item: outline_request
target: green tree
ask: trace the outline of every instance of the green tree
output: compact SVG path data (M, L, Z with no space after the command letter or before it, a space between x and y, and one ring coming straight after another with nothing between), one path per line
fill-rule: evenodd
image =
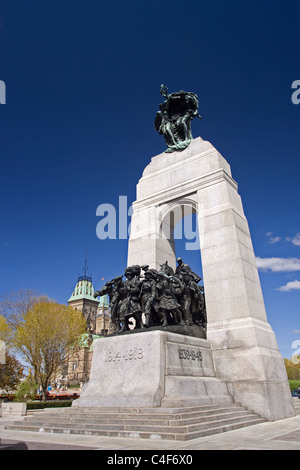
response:
M4 316L0 315L0 340L6 343L9 343L9 340L8 340L11 336L11 329L7 321Z
M60 370L67 360L69 354L80 348L80 343L82 336L86 331L86 322L81 312L69 307L52 302L41 302L35 304L18 320L14 337L13 342L16 349L33 369L35 382L41 385L43 389L43 400L45 400L48 386L54 377Z
M0 364L0 390L4 390L6 392L10 392L15 390L18 386L20 382L23 377L23 367L21 363L12 355L6 351L6 357L5 364Z
M34 381L31 375L28 375L24 381L19 386L17 392L15 396L15 401L23 402L24 401L30 400L34 400L36 396L38 388L38 384Z
M289 380L300 380L300 357L299 359L299 363L296 364L291 360L284 358L284 361L288 377Z
M12 330L11 329L8 323L4 317L0 315L0 367L3 367L6 361L6 358L8 349L11 345Z
M4 316L12 329L16 328L19 322L22 318L36 303L43 302L54 302L52 299L48 298L45 294L41 294L34 290L26 289L22 289L18 291L9 293L5 295L0 303L0 316Z

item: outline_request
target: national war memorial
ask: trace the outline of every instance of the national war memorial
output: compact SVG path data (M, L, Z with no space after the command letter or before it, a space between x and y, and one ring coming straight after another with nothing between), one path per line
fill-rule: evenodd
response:
M163 135L167 148L164 152L152 158L137 185L137 195L133 207L125 281L120 275L105 285L97 295L109 294L115 333L95 344L90 381L86 385L79 400L73 403L75 407L187 407L227 403L238 403L269 421L286 418L295 415L284 364L272 329L268 322L249 229L236 182L232 177L230 165L212 144L200 138L192 139L191 121L199 116L197 94L182 91L168 94L168 89L162 85L161 94L165 100L160 105L154 123L156 130ZM176 266L175 246L172 234L174 227L182 216L184 208L189 213L197 213L203 274L203 286L199 285L201 278L179 259Z
M201 118L198 112L198 96L194 93L182 91L169 94L167 87L161 85L161 94L164 100L160 105L154 121L155 128L164 138L167 149L160 154L152 157L136 186L136 200L133 204L127 263L123 273L116 273L115 277L94 294L94 298L108 296L112 326L111 334L94 342L90 378L83 388L79 399L74 401L72 408L50 413L43 412L43 425L37 416L30 419L30 430L66 433L158 439L189 440L267 421L276 421L294 416L295 412L283 359L280 354L274 332L268 322L250 232L236 181L232 177L230 165L211 143L199 137L193 139L191 131L192 119ZM182 258L176 258L173 232L177 223L187 214L196 214L198 224L203 280ZM9 429L19 429L16 424Z

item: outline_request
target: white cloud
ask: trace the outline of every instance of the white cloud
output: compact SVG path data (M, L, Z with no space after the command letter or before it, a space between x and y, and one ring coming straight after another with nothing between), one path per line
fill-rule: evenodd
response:
M268 241L270 245L271 244L274 244L280 241L281 239L282 238L278 236L276 237L270 237Z
M296 237L287 237L286 240L289 241L296 246L300 246L300 232L299 232L294 236Z
M300 281L296 280L295 281L291 281L289 282L285 285L278 288L277 290L284 292L288 292L294 290L300 290Z
M291 272L300 270L300 258L280 258L276 257L268 258L264 258L256 257L257 268L263 271L282 272Z
M268 237L268 242L269 244L273 244L278 243L281 239L282 238L278 236L274 236L273 232L267 232L266 235L267 239Z

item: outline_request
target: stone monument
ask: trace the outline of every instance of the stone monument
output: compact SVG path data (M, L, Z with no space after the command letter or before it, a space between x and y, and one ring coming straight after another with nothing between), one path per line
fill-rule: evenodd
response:
M118 333L96 342L90 380L75 406L178 406L232 402L239 403L270 421L289 417L295 414L285 368L272 328L268 323L249 229L236 183L232 177L229 164L213 145L199 137L193 140L190 131L191 120L198 115L198 97L194 94L183 92L169 95L162 85L161 92L166 99L155 119L155 128L164 135L168 150L152 158L137 186L137 197L133 205L131 232L128 248L128 271L146 266L154 273L160 273L162 284L167 281L168 287L163 287L159 299L170 287L170 277L180 274L182 262L176 267L175 249L172 232L183 211L197 214L200 240L205 300L205 306L198 325L194 325L193 314L181 305L181 311L175 312L175 308L167 313L172 321L164 320L163 315L156 324L151 325L150 302L141 303L142 291L139 277L131 273L118 289L113 291L114 283L103 290L111 296L111 306ZM145 275L145 284L151 292L151 276ZM136 322L134 330L128 331L130 318ZM120 298L124 286L127 290L127 297L120 302ZM161 270L163 265L172 271ZM198 327L198 334L191 330ZM187 269L190 278L192 273Z

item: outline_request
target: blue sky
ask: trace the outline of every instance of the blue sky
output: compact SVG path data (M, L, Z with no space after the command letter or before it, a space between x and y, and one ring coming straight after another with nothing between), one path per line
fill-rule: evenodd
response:
M96 235L97 218L96 209L100 204L108 203L118 207L119 195L128 196L128 207L135 199L136 185L151 157L165 150L164 140L154 129L153 122L161 97L159 92L161 83L167 84L170 93L182 89L195 92L199 98L199 112L205 119L193 121L193 134L211 142L230 163L233 176L238 183L256 254L259 260L261 282L269 321L275 332L281 353L286 357L291 357L293 341L300 339L299 306L300 293L299 146L300 105L292 104L292 83L300 78L298 1L187 0L183 1L93 0L2 0L0 7L0 79L6 83L6 104L0 106L1 165L0 178L0 296L21 289L35 289L63 303L69 298L83 265L86 251L95 287L123 272L127 257L127 240L99 240ZM189 262L195 271L201 271L200 257L195 252L184 252L182 243L177 243L177 254Z

